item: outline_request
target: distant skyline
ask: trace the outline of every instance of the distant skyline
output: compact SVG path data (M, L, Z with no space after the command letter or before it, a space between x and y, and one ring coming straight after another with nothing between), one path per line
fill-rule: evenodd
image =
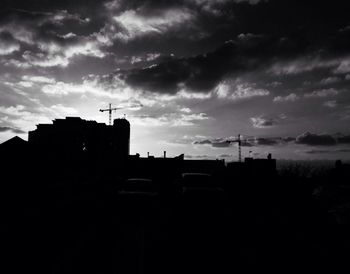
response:
M27 140L27 132L40 123L50 123L53 119L75 116L108 124L108 114L98 111L111 105L123 108L113 113L114 118L126 117L131 122L131 153L162 155L165 149L170 157L183 153L191 159L218 158L237 161L238 149L234 141L239 133L243 136L243 156L266 157L269 152L277 159L350 159L350 22L346 1L244 0L205 0L143 1L130 0L92 1L4 0L0 10L0 143L16 135ZM131 107L140 104L144 107Z

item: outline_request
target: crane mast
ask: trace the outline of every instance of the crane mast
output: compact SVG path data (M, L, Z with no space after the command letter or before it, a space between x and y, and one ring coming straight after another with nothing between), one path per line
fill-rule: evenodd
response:
M241 134L238 134L237 139L236 139L229 141L231 143L236 142L234 143L238 143L238 162L242 162L242 153L241 146L242 142L241 138Z
M103 112L108 111L109 115L109 125L112 125L112 112L122 108L118 107L112 108L112 104L110 102L109 104L109 108L105 109L101 109L98 111Z
M241 162L242 161L241 154L241 136L242 135L238 134L238 161Z
M138 104L126 106L121 106L112 108L112 104L110 103L109 102L109 107L106 109L101 109L98 111L103 112L108 111L109 117L109 125L112 125L112 112L120 109L131 108L140 107L144 106L142 104Z
M236 140L231 141L231 142L235 142L238 143L238 161L241 162L242 162L242 157L241 144L242 140L241 142L241 134L238 134L238 136Z

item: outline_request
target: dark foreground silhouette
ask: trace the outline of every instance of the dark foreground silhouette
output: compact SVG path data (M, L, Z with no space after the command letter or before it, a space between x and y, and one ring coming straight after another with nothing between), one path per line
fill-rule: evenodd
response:
M167 158L142 158L135 156L116 158L105 152L104 157L96 158L95 152L90 154L83 148L80 153L60 153L55 150L40 150L17 137L0 146L1 160L1 192L3 231L2 243L6 273L34 272L39 273L153 273L157 271L165 273L199 273L206 270L215 273L228 273L240 270L251 271L278 271L323 268L329 267L333 272L337 266L347 266L350 243L348 227L340 224L349 222L350 203L349 166L338 162L325 176L309 178L277 174L274 159L259 160L247 159L245 163L234 163L227 165L221 161L185 161L183 157Z

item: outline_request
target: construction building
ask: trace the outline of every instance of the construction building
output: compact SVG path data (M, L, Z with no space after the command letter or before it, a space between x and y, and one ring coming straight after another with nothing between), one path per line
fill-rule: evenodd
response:
M113 125L108 125L94 121L90 121L84 120L78 117L67 117L64 119L55 119L52 124L38 124L36 130L29 132L28 140L30 145L35 147L39 150L62 156L72 156L80 154L85 154L97 156L112 155L116 159L126 159L129 154L130 148L130 123L125 119L115 119Z

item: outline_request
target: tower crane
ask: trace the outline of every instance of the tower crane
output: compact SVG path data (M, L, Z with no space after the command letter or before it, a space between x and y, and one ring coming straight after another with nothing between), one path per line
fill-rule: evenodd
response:
M241 134L238 134L238 136L236 140L229 141L232 142L237 142L238 144L238 161L241 162L242 162L242 158L241 145L242 141L241 138Z
M241 146L241 136L242 135L238 134L238 141L237 139L238 145L238 158L239 162L242 162Z
M112 112L120 109L124 109L140 107L144 106L142 104L138 104L122 106L122 105L117 107L113 107L112 109L112 105L113 104L109 103L109 107L106 109L101 109L98 111L103 112L108 111L109 117L109 125L112 125Z

